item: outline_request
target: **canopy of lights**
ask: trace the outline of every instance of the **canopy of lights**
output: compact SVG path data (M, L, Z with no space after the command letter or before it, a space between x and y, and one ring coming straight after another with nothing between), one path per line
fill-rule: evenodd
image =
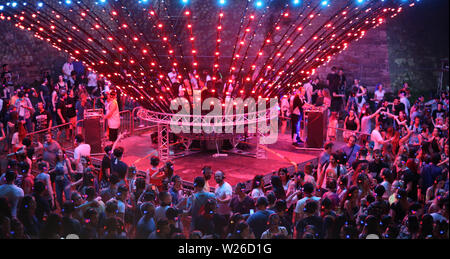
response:
M405 8L414 6L420 0L222 0L90 0L8 1L0 0L0 20L14 22L17 28L33 33L36 38L47 42L57 49L66 52L75 59L82 62L87 69L95 71L143 106L154 111L170 112L170 101L179 96L180 86L189 96L198 86L214 96L223 99L227 96L265 98L283 95L302 84L315 73L318 67L328 62L336 55L348 48L350 43L364 37L369 29L379 26L395 16Z

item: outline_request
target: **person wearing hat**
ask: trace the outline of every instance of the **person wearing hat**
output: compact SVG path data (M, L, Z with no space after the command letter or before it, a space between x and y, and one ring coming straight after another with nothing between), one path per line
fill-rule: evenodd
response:
M109 140L113 142L117 140L120 124L120 120L119 107L116 98L116 93L113 91L107 93L107 101L105 105L106 111L106 115L105 113L104 119L107 120L108 130Z

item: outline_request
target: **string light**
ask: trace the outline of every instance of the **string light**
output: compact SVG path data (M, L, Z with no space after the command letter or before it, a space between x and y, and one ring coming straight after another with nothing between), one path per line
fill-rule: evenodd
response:
M203 59L197 60L197 55L208 49L197 45L199 38L203 43L204 38L194 32L197 22L196 9L188 9L189 0L181 1L183 5L181 18L171 16L167 6L163 6L157 11L146 7L142 8L150 21L152 33L144 33L143 27L134 20L133 15L140 10L128 8L119 8L109 9L113 6L99 5L91 9L89 4L80 1L70 6L73 16L69 17L59 8L48 2L49 8L44 8L38 12L33 12L33 7L20 8L17 2L9 2L5 5L0 5L0 11L11 6L23 12L15 16L0 15L1 20L14 20L18 29L27 30L33 33L34 37L47 42L58 50L63 51L83 62L88 70L92 70L104 75L110 80L113 85L121 86L127 96L137 99L146 107L168 112L170 102L177 94L167 75L172 67L176 67L179 81L196 68L212 67L212 76L213 86L210 92L217 92L214 88L217 82L230 82L235 89L234 93L267 97L282 94L292 87L305 81L307 77L316 73L318 67L349 47L350 43L364 37L368 30L386 21L390 17L394 17L405 7L412 6L407 3L355 0L357 2L333 3L334 9L329 9L324 19L321 6L330 6L330 1L316 0L316 4L304 4L299 0L291 0L274 16L275 10L263 0L251 1L242 0L248 6L242 9L239 29L233 33L233 38L228 37L229 33L228 23L223 23L228 11L223 6L229 3L224 0L217 1L220 10L215 13L217 20L211 24L216 29L215 48L210 52L211 60ZM99 18L109 14L112 23L116 23L116 31L108 29L111 25ZM267 12L274 19L270 28L264 28L264 23L268 18ZM255 36L263 30L268 29L261 41ZM226 50L221 49L222 42L233 47ZM43 2L37 2L34 7L39 9L44 6ZM231 56L230 63L224 62L226 57L221 55ZM243 91L243 82L249 86L249 90ZM70 5L74 1L61 1L60 3ZM106 0L98 0L94 3L106 3ZM148 3L148 0L142 0L138 3ZM179 35L186 35L185 40ZM195 78L201 78L196 73Z

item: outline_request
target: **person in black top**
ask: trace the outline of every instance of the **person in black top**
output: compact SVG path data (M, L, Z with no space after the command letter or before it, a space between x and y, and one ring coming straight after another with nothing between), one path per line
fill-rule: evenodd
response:
M51 115L49 111L45 110L43 102L39 102L38 105L38 109L34 114L32 118L33 126L33 131L38 131L50 128L52 127L52 122Z
M43 194L46 189L45 183L41 181L36 181L33 187L33 196L36 202L35 216L40 223L44 223L44 216L46 216L50 215L51 211L50 203L49 202L43 195Z
M111 157L112 145L106 145L104 149L105 154L102 160L101 167L101 173L99 177L100 184L101 184L103 188L108 186L106 186L109 181L111 165Z
M382 157L382 153L381 150L377 149L378 150L374 150L373 155L374 160L370 162L369 163L369 172L372 176L374 178L380 183L382 180L380 173L383 168L389 168L389 165L383 161Z
M292 105L292 111L291 115L292 125L292 129L291 138L293 139L295 134L296 136L296 141L292 144L297 145L303 142L300 137L300 129L303 112L303 106L305 103L305 101L303 97L304 95L304 89L302 88L297 90Z
M336 67L332 67L331 72L331 73L327 75L327 82L330 93L332 98L331 107L330 106L331 111L340 111L340 110L342 103L342 98L345 95L341 95L339 91L340 83L340 78L338 74L336 73L337 71Z
M50 94L50 90L48 86L48 79L46 78L44 78L42 83L38 88L38 101L43 102L44 106L44 109L50 110L51 101Z
M323 222L322 218L316 215L316 213L319 207L318 203L316 201L308 200L305 205L304 210L306 217L299 221L296 226L297 234L297 239L301 239L303 236L305 232L310 232L309 233L314 235L317 238L322 238L323 234ZM308 230L309 226L313 226L313 229Z
M405 105L402 103L401 103L399 98L397 96L394 100L393 105L393 109L394 115L398 116L400 112L401 111L405 112Z
M124 150L122 147L118 147L113 150L113 154L111 156L111 165L110 169L111 171L111 175L116 175L120 180L121 181L117 184L120 185L124 185L126 182L125 178L128 170L128 165L122 161L121 160Z
M236 186L235 190L235 194L231 200L230 203L230 209L231 207L233 213L245 214L249 214L250 213L250 209L255 209L255 203L253 199L248 195L244 192L246 187L244 183L238 183Z

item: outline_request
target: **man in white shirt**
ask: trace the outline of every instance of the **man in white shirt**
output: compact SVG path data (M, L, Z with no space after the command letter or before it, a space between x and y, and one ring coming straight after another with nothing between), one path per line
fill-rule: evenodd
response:
M218 170L215 174L215 179L217 183L217 185L215 189L215 197L217 201L217 214L224 216L228 219L231 213L231 209L229 205L232 195L232 188L230 184L224 181L225 176L223 172Z
M91 148L89 144L85 144L83 136L79 134L75 136L75 141L74 146L75 144L74 154L74 158L73 162L74 162L76 166L76 170L79 174L83 173L84 167L83 168L82 158L85 157L89 158L91 153Z
M388 140L384 140L380 132L380 128L382 124L379 120L378 122L377 120L375 128L372 132L371 135L371 140L375 143L374 146L374 150L379 149L381 149L384 144L392 141L392 138Z
M64 77L64 78L67 82L71 76L72 71L74 71L73 61L71 57L69 57L66 63L65 62L62 68L62 70Z
M17 217L17 207L19 202L24 196L24 192L22 188L15 186L14 182L16 178L16 173L13 171L8 171L5 175L6 184L0 186L0 197L2 197L6 198L9 204L11 209L11 214L13 218Z
M313 184L311 183L305 183L303 186L304 198L300 199L297 203L294 210L293 217L293 222L297 222L304 218L304 207L307 201L310 200L314 201L318 203L320 202L321 198L313 195L315 188Z

